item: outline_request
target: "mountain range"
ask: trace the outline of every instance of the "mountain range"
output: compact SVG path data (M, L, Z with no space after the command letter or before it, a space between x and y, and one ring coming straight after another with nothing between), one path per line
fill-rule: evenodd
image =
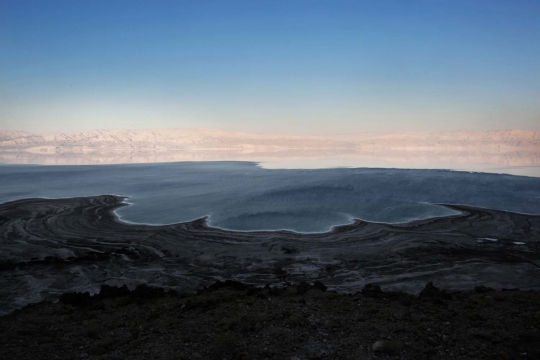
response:
M251 160L255 161L331 157L367 157L381 159L390 159L394 162L410 162L414 159L428 159L432 162L453 162L482 163L498 165L540 165L540 131L505 130L483 131L422 132L358 133L323 136L306 136L258 133L208 128L160 128L136 130L92 130L69 133L34 133L0 129L0 161L11 163L102 163L204 160Z

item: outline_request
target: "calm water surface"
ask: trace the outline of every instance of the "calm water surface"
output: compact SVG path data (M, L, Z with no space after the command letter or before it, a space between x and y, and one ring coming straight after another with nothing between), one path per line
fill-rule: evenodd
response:
M120 208L117 213L125 221L140 223L161 224L189 221L208 215L212 226L238 230L261 230L288 229L301 232L316 232L329 230L332 226L349 223L353 218L379 222L399 223L417 219L454 214L450 210L434 204L440 203L463 204L510 211L540 214L540 178L508 175L440 170L371 169L367 168L301 169L268 169L251 162L183 162L179 163L69 166L0 165L0 202L23 198L40 197L52 198L111 194L128 195L131 206Z

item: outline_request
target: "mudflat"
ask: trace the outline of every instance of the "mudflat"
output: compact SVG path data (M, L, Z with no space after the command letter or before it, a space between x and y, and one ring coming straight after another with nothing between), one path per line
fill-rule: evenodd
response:
M321 281L332 290L352 293L371 283L379 284L383 289L418 293L429 280L450 291L468 289L481 284L498 290L504 288L540 289L540 216L454 205L443 205L461 212L457 215L417 221L397 225L356 221L349 225L335 227L331 232L306 234L287 231L238 232L209 227L204 218L189 222L160 226L133 224L120 221L113 210L125 205L123 196L103 195L62 199L26 199L0 204L0 288L0 311L5 314L25 305L46 300L57 300L61 294L71 292L98 292L102 284L133 287L142 284L183 292L192 292L218 280L236 280L247 284L283 286L288 283Z

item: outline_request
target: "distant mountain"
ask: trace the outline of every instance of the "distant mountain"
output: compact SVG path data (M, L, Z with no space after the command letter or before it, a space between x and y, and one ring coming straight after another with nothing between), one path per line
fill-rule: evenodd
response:
M20 131L4 130L0 130L0 141L6 140L10 140L12 139L25 137L31 135L30 133Z
M479 145L488 146L501 146L513 148L536 147L540 146L540 132L513 130L489 131L422 132L386 133L371 133L333 136L297 136L274 134L266 134L214 129L182 128L164 128L160 129L134 130L93 130L71 133L56 133L36 134L18 131L0 130L0 151L25 151L38 152L42 149L52 149L56 152L61 152L85 149L102 149L107 148L122 151L140 149L187 150L210 149L260 149L264 148L283 149L334 149L338 148L359 149L375 145L387 148L401 147L414 148L425 146L433 147L446 146L466 147ZM47 154L52 150L46 150Z
M355 146L352 142L324 137L277 135L273 135L212 129L176 128L163 129L133 130L94 130L72 133L58 133L36 134L12 131L0 131L0 150L10 150L38 152L42 149L48 153L52 147L55 152L61 152L85 149L100 149L107 148L117 150L159 149L164 150L224 149L255 148L320 148L346 146Z
M414 158L439 162L452 161L478 163L532 165L540 165L540 132L515 130L480 131L425 132L362 133L330 136L299 136L255 133L216 129L192 128L164 128L140 130L94 130L71 133L51 133L41 134L17 131L0 130L0 162L79 163L142 162L197 160L249 160L260 161L275 159L337 157L373 157L379 159L391 159L392 163L410 162Z

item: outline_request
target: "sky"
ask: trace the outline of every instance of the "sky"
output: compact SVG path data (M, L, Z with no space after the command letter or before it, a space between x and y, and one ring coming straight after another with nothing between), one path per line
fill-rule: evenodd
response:
M208 127L301 134L331 134L370 131L540 129L540 1L534 0L371 0L262 0L122 1L116 0L62 1L0 0L0 128L40 132L67 132L91 129L177 127Z

